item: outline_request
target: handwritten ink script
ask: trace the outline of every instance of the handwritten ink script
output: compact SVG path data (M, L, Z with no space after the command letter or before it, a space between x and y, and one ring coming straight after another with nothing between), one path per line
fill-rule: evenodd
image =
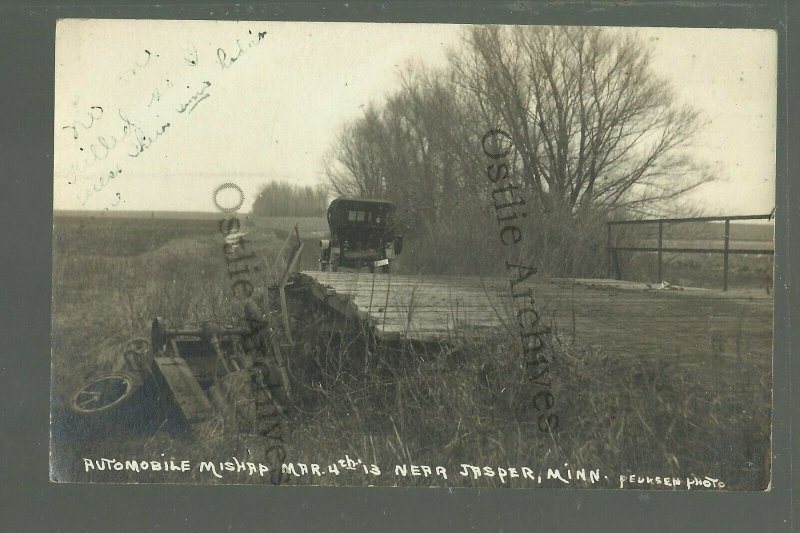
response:
M130 59L130 63L119 68L118 73L103 81L109 85L109 93L126 95L122 101L93 101L87 106L72 111L56 124L57 148L66 146L65 150L56 151L58 160L63 162L56 174L67 182L69 192L83 208L113 208L125 203L125 199L113 186L120 179L136 173L135 161L146 157L165 137L179 135L180 131L190 127L188 123L213 95L216 85L266 41L267 31L243 30L240 37L202 47L198 44L190 44L179 50L162 50L145 46Z

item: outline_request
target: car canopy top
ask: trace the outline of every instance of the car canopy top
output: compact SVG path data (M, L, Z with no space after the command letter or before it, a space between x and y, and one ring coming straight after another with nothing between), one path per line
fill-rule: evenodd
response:
M394 204L388 200L372 199L360 199L338 198L333 200L329 206L327 213L329 225L338 225L348 223L369 223L386 224L386 216L395 209Z

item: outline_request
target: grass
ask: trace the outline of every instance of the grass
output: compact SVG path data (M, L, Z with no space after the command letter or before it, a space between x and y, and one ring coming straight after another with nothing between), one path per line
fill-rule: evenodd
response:
M338 452L336 443L348 443L347 451L381 465L416 464L457 466L463 463L494 466L527 465L539 473L564 464L599 469L605 474L634 473L681 476L704 473L724 480L731 488L763 488L769 394L763 384L747 393L714 387L712 393L692 372L649 360L618 358L597 350L578 347L554 338L549 353L557 363L553 370L553 393L562 427L551 435L538 430L532 398L536 391L523 368L519 347L507 339L488 337L460 352L426 353L407 347L394 354L377 354L369 375L345 364L295 370L295 379L308 385L299 426L303 428L293 451L300 461ZM480 479L474 486L502 486L498 480ZM417 478L414 484L430 485L431 479ZM383 482L398 482L391 475Z
M525 486L518 480L503 484L495 477L471 481L456 475L458 465L527 466L542 474L551 467L599 468L604 475L707 475L724 480L729 489L762 490L768 478L771 376L749 360L712 359L704 371L670 362L634 357L620 358L597 347L582 346L554 334L547 350L553 362L552 389L561 426L551 434L539 431L532 403L536 389L531 386L518 341L502 332L488 334L457 350L409 343L373 345L357 327L345 332L326 333L320 326L331 320L326 311L303 302L295 314L295 337L299 340L290 356L296 403L286 424L287 461L319 464L324 468L346 455L379 465L384 475L369 477L357 472L293 478L291 483L327 485L382 485ZM211 318L227 321L241 312L230 299L219 235L210 221L96 221L55 219L52 408L57 422L70 391L81 379L115 365L120 347L130 338L147 334L150 317L160 315L174 323ZM192 438L175 436L164 429L145 435L73 435L67 440L56 430L53 444L55 477L66 480L222 483L269 482L263 478L233 473L221 479L196 471L176 473L83 472L81 457L151 460L223 461L233 456L257 461L265 443L233 431L219 418ZM448 467L449 479L393 476L393 464L442 465ZM255 226L252 237L266 260L276 253L282 241Z

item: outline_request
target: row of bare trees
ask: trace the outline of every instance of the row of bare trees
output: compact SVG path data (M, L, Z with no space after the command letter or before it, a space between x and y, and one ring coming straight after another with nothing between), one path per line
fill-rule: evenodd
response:
M483 26L466 29L459 47L450 51L446 68L431 69L419 64L409 65L400 76L398 89L379 105L373 105L341 131L325 164L330 187L338 195L365 197L386 197L395 201L411 233L441 239L441 227L456 223L466 232L478 231L469 221L484 220L479 212L491 209L485 173L486 158L481 149L481 138L488 129L502 128L514 142L513 171L528 200L529 220L556 222L564 235L587 230L586 223L614 214L628 216L657 213L711 177L688 154L689 143L703 123L697 112L676 100L668 83L653 70L651 51L635 34L594 27L517 27Z
M327 206L327 187L323 185L313 186L300 186L283 181L275 181L267 184L262 187L252 206L253 215L266 216L324 216Z

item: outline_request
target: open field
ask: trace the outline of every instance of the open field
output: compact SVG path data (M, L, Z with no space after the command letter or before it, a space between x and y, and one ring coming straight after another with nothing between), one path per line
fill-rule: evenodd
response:
M255 227L275 230L274 231L279 234L286 234L293 229L294 225L297 224L301 236L305 238L326 238L330 235L327 221L325 217L250 217Z
M552 389L561 425L552 435L537 430L533 388L521 358L519 341L502 329L484 334L457 351L402 343L365 353L353 339L319 330L319 314L300 309L293 324L298 342L289 359L297 397L288 421L288 460L328 464L349 454L380 465L421 464L530 465L534 470L567 463L612 474L707 475L724 480L729 488L763 490L767 481L771 384L771 301L759 290L726 295L619 287L589 280L574 286L569 280L542 280L534 285L541 294L541 313L557 332L547 352L554 361ZM54 236L52 407L56 421L73 386L85 377L114 365L117 347L132 337L147 335L151 316L161 315L174 324L210 318L229 322L241 312L231 298L216 220L55 218ZM153 435L119 437L110 435L74 436L57 427L54 436L54 476L67 480L93 480L193 482L254 482L253 478L230 476L221 481L195 472L167 477L152 473L134 478L112 472L85 474L80 457L184 458L204 461L249 456L253 440L212 430L191 440L160 430ZM272 230L291 229L284 220L278 229L257 223L247 230L253 246L269 265L282 242ZM384 477L369 481L376 484L471 484L466 481ZM306 477L294 481L305 484L364 484L363 477ZM300 269L315 269L317 250L309 238ZM474 486L504 485L495 478L475 481Z

